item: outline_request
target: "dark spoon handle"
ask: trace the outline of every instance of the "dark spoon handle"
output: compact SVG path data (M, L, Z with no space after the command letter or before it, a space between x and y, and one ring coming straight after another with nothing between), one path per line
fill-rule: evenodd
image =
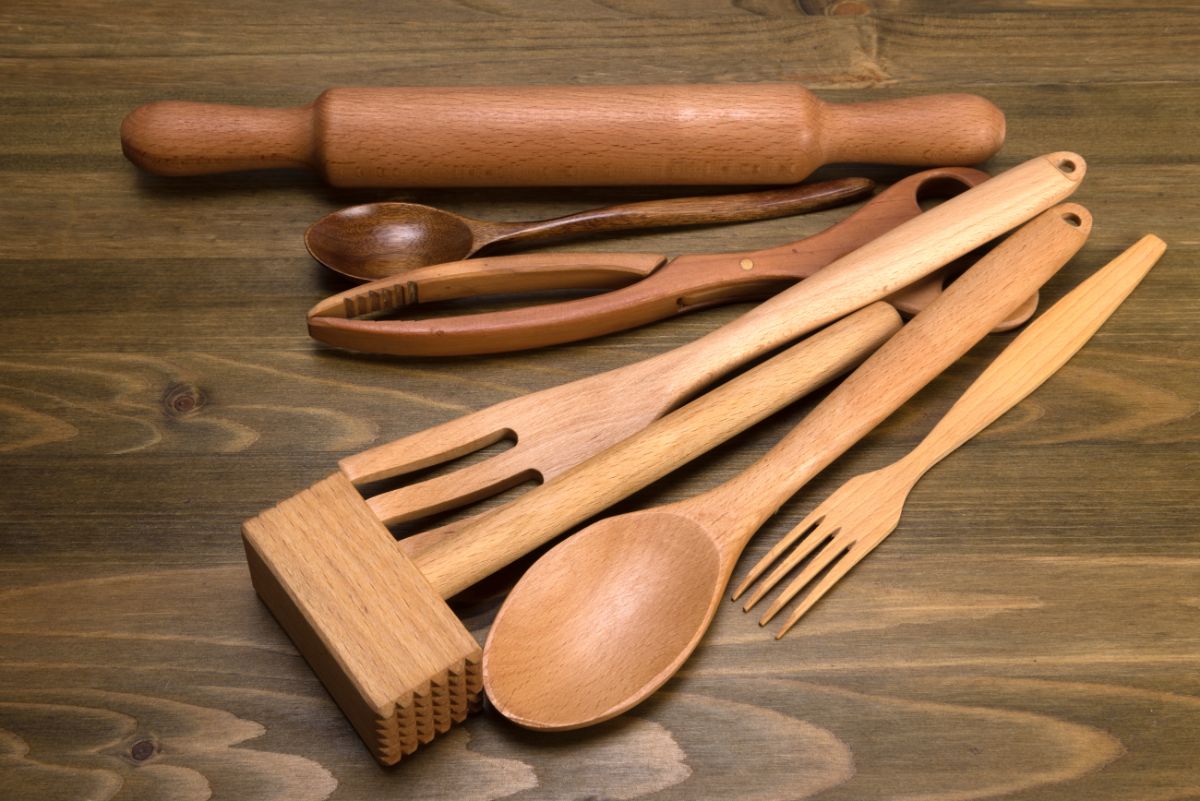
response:
M477 240L482 245L502 242L527 244L598 233L662 227L742 222L791 216L846 204L870 194L875 183L865 178L845 178L825 182L743 193L677 198L630 203L589 210L539 222L500 222L475 225Z

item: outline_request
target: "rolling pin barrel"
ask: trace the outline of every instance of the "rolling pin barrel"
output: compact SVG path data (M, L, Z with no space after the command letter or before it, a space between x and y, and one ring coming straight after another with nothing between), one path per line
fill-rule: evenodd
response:
M826 104L797 84L760 84L628 86L346 88L326 90L311 106L272 109L180 102L157 102L134 110L122 124L122 145L128 158L143 169L162 175L195 175L252 169L308 166L323 173L332 185L348 187L385 186L433 187L502 186L771 184L798 182L824 163L847 161L925 166L974 164L989 158L1004 142L1004 117L989 101L974 95L944 95L844 105Z

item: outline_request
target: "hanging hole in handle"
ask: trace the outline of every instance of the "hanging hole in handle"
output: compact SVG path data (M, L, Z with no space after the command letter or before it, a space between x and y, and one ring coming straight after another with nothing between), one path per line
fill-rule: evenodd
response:
M1069 225L1073 227L1078 228L1082 226L1082 219L1076 214L1072 212L1069 212L1062 215L1062 219Z
M1064 158L1059 161L1057 165L1058 169L1064 173L1069 175L1075 172L1077 168L1077 166L1074 161L1068 158Z
M915 194L917 203L923 212L930 210L946 200L967 191L972 186L962 180L953 176L937 176L926 181L916 188Z

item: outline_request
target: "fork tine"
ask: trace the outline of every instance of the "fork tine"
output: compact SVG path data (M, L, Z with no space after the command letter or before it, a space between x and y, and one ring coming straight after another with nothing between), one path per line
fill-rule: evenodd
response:
M538 471L521 462L525 459L524 451L515 447L498 455L455 471L377 495L367 500L368 506L385 525L409 521L463 506L496 494L540 475Z
M847 550L844 539L836 534L829 540L824 549L815 555L796 578L777 596L760 618L759 625L764 625L768 622L797 594L827 567L835 562Z
M771 548L749 572L731 596L731 600L736 601L749 587L760 576L795 542L818 527L823 522L824 514L819 507L811 513L800 523Z
M476 412L344 458L338 463L341 469L354 484L362 484L389 478L444 463L481 449L507 438L517 439L517 435L511 428L495 423L497 416L494 409Z
M815 552L832 538L836 538L838 532L837 528L831 531L823 525L823 519L805 537L781 562L758 586L743 606L743 611L747 612L756 604L792 570L810 554Z
M856 542L847 549L841 552L841 558L811 590L792 613L775 636L776 641L781 639L797 622L805 614L837 583L873 549L874 545L863 546L861 542ZM789 599L794 596L793 586L797 592L801 587L793 585L788 587L785 593Z

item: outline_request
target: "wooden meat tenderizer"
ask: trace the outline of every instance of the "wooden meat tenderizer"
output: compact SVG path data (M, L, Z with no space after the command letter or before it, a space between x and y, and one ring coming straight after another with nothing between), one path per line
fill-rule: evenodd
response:
M309 105L289 108L265 108L172 101L157 102L136 108L121 126L122 149L131 162L156 175L183 176L269 168L312 168L337 187L406 186L412 187L773 184L799 182L824 163L860 162L926 166L962 166L983 162L1001 148L1005 134L1004 114L985 98L965 93L848 104L828 104L797 84L784 83L701 85L341 88L329 89Z
M355 487L372 479L354 456L343 460L338 472L243 524L244 543L253 584L379 761L391 765L465 718L479 704L482 687L480 646L443 599L492 571L478 561L469 565L406 550ZM892 307L878 302L831 326L645 428L621 444L621 454L636 453L643 465L631 476L621 468L625 455L617 456L600 485L617 484L605 506L633 492L734 435L857 364L899 328L900 318ZM497 553L497 569L509 560Z

